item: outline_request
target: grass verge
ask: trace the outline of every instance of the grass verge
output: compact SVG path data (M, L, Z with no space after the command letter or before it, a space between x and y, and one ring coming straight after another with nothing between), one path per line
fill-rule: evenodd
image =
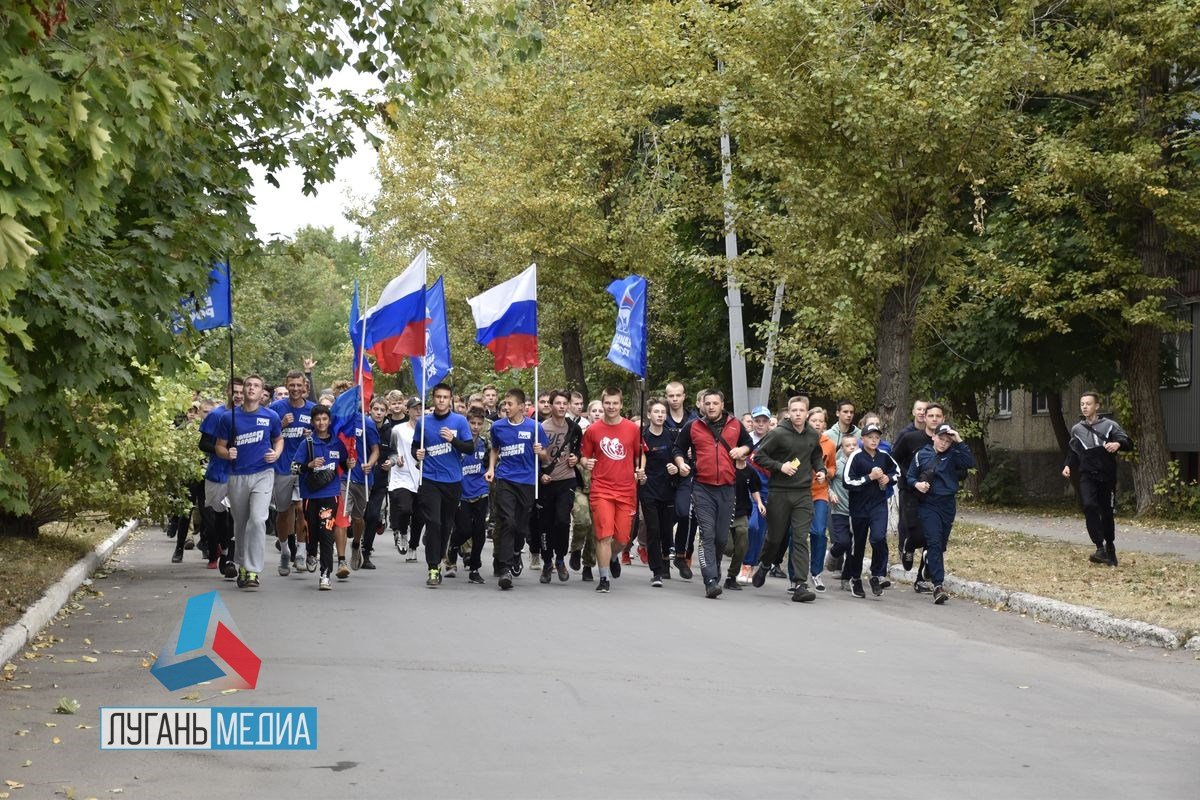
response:
M961 523L954 526L946 556L946 570L957 577L994 584L1013 591L1019 591L1104 610L1118 617L1135 619L1194 635L1200 632L1200 564L1166 556L1118 551L1120 567L1114 569L1089 563L1087 559L1093 548L1046 540L984 526Z
M90 523L69 525L59 524L45 526L35 540L0 535L0 563L5 564L8 577L0 588L0 629L5 628L18 620L28 607L40 599L47 588L61 578L64 572L116 530L110 523Z

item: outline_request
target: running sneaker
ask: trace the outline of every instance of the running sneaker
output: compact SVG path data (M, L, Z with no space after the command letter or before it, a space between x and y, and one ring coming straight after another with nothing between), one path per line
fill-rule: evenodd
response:
M596 587L595 591L599 593L609 593L611 588L609 579L606 577L601 577Z
M226 561L222 570L224 577L229 580L237 578L240 574L240 570L233 561L227 560Z
M661 588L663 585L663 580L661 575L655 574L652 579L650 585L655 588Z
M933 600L934 604L941 605L945 603L948 598L948 594L944 589L942 585L938 585L934 587L933 594Z
M278 569L278 573L281 577L285 577L289 575L291 571L289 553L286 551L282 551L280 558L280 563Z
M705 585L705 596L709 599L717 599L722 593L722 589L718 581L714 579L714 581Z
M361 567L363 558L362 551L361 542L353 540L351 550L351 569L358 571Z
M754 570L751 580L752 584L755 588L761 588L765 583L766 579L771 572L771 570L767 565L759 563Z
M318 556L314 553L307 553L305 564L306 570L310 573L316 571L318 564Z
M331 590L331 583L329 577L326 575L321 575L319 579L319 590L324 591Z
M510 568L513 577L519 577L523 571L523 561L521 553L517 553Z
M499 579L498 584L501 590L510 590L513 586L513 573L509 570L505 569L502 573Z
M873 596L882 596L884 588L879 578L875 576L870 576L869 581Z
M216 569L218 566L218 558L210 558L207 564L207 569Z
M559 562L556 567L558 577L561 582L568 582L570 575L565 563Z
M857 578L851 580L851 593L856 598L862 599L866 597L863 587L861 579Z
M593 577L592 568L589 566L584 566L582 569L582 573L581 580L585 582L593 582Z
M736 579L736 582L743 585L748 585L751 583L752 579L753 568L749 565L743 564Z
M841 591L851 591L851 581L848 579L840 579L840 587Z
M620 562L625 565L630 565L632 562L630 555L627 551L622 551L619 558ZM618 576L614 574L614 577L620 577Z
M642 564L648 564L648 550L646 545L639 544L637 547L637 551L638 557Z
M1105 543L1105 551L1107 562L1110 566L1115 567L1119 566L1114 542L1109 541Z
M692 579L693 574L686 560L682 557L677 556L673 559L673 563L681 579L688 580Z
M446 578L455 578L457 574L457 564L455 563L444 562L441 571L442 576Z
M812 575L813 589L818 593L826 593L826 587L821 578L820 575Z
M776 565L771 567L769 574L770 577L780 579L787 579L787 574L781 569L779 565Z
M467 558L471 553L473 547L472 540L468 538L459 547L459 551L465 562Z
M892 582L887 577L881 577L880 580L880 587L883 589L890 589L892 586Z
M440 585L442 579L439 570L435 568L429 569L426 586L431 588Z
M189 534L186 539L183 549L186 550L193 550L195 547L195 541L193 535Z
M259 578L259 574L255 572L248 572L245 585L245 588L250 589L258 589L260 585Z
M350 574L350 570L344 558L340 558L338 562L336 575L338 579L345 580L349 578Z
M787 589L787 593L790 594L794 592L799 585L794 581L790 581Z
M181 563L183 560L183 549L177 547L174 551L170 561L173 563Z
M478 570L471 570L468 575L468 583L480 585L485 584L485 582Z
M826 553L825 562L825 571L832 572L839 572L841 568L840 558L835 558L831 551Z
M792 595L792 602L813 602L816 598L816 594L808 588L806 584L799 584Z
M243 567L237 567L236 582L237 588L246 588L249 573Z
M580 571L582 562L581 560L582 554L580 550L573 550L570 555L570 561L569 559L570 568L575 571Z
M539 578L539 582L543 584L548 584L552 581L553 566L550 564L546 564L541 571Z
M400 555L405 555L407 548L400 532L393 532L394 545Z
M621 576L622 564L622 559L614 557L610 563L610 571L613 578L618 578Z
M531 553L530 565L531 571L537 572L543 570L543 565L540 553Z
M910 572L913 568L915 557L915 552L906 549L902 551L902 564L905 570Z
M304 566L299 559L294 559L291 564L291 570L296 573L299 574L305 571Z
M918 580L913 583L914 592L919 594L934 593L934 586L930 581Z
M369 570L376 570L376 566L370 559L369 555L364 554L363 562L360 569Z
M742 587L738 582L735 576L728 576L724 582L724 589L731 590L741 591Z
M415 547L408 550L405 559L405 563L413 563L418 560L417 555L416 549Z

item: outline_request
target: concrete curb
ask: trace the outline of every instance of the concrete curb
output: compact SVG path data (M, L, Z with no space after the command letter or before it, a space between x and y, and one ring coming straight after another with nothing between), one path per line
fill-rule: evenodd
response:
M97 568L102 565L117 547L124 543L138 527L140 521L134 520L128 522L67 570L61 579L49 587L43 597L27 609L23 616L0 634L0 664L8 662L21 652L28 642L42 630L66 604L72 595Z
M1019 592L1012 592L990 584L963 580L947 574L944 585L952 594L970 598L995 607L1000 607L1057 625L1086 630L1111 638L1170 649L1178 648L1183 644L1175 631L1135 620L1117 618L1106 612L1089 607L1071 604L1045 597ZM911 584L915 579L917 570L907 571L899 564L890 566L889 575L892 579ZM1188 640L1186 648L1200 650L1200 635Z

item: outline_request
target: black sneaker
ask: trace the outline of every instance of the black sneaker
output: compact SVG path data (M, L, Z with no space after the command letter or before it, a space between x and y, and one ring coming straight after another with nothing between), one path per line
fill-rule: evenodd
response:
M941 605L946 602L948 598L948 594L941 585L936 585L933 590L933 600L934 604Z
M239 570L234 561L226 560L222 569L223 576L227 579L236 579L239 575Z
M792 602L813 602L816 598L816 594L805 584L799 584L792 595Z
M608 593L611 587L609 579L606 577L601 577L596 587L595 591L599 593Z
M619 556L614 556L610 563L610 571L613 578L620 578L622 568Z
M892 583L889 578L884 577L879 579L880 587L883 589L889 589L892 587Z
M681 579L688 580L692 579L693 574L685 559L682 557L677 556L673 561L675 567Z
M513 573L509 570L505 570L501 575L498 582L500 589L505 590L510 590L513 586Z
M873 595L877 596L881 596L883 592L883 587L879 578L875 576L870 576L869 582Z
M755 569L752 576L752 585L756 588L761 588L765 583L766 579L770 573L770 568L765 565L760 563Z
M258 573L252 572L248 572L246 577L245 586L246 589L257 590L260 585Z
M513 577L519 577L523 570L523 561L522 556L519 552L515 557L510 569L511 573Z
M1089 556L1089 561L1093 563L1104 565L1108 565L1108 557L1104 547L1098 546L1095 552Z
M370 559L369 556L364 556L360 569L367 570L374 570L377 568Z
M580 571L582 563L581 557L582 555L580 550L575 550L571 552L569 562L571 571Z
M722 593L722 589L718 581L715 580L711 583L705 585L705 596L709 599L717 599Z
M560 562L556 566L557 574L560 582L566 582L570 579L570 574L565 564Z
M172 563L181 563L183 560L183 549L177 547L174 551L171 560Z
M1107 542L1105 546L1105 552L1108 565L1114 567L1118 566L1118 561L1115 549L1115 544L1112 542Z
M539 577L539 582L543 584L548 584L551 582L553 569L551 564L545 564Z
M735 577L727 576L726 580L724 581L723 588L729 590L742 591L742 585L738 584Z
M589 566L584 566L582 569L582 575L581 580L585 582L593 582L593 577L592 568Z
M928 581L918 580L913 584L914 592L919 594L934 593L934 587L932 583Z
M476 584L480 585L485 584L485 580L483 579L478 570L473 570L469 572L468 578L468 582L472 584Z
M866 598L861 579L854 578L856 579L851 579L851 590L852 596L861 599Z
M238 566L236 576L236 585L238 589L244 588L247 584L249 572Z
M770 577L780 579L787 579L787 574L783 571L779 565L776 565L771 567L769 574Z
M902 553L902 563L905 570L908 571L912 570L914 565L914 560L915 553L912 551L904 550Z
M663 579L661 575L655 574L652 579L650 585L655 588L661 588L663 585Z

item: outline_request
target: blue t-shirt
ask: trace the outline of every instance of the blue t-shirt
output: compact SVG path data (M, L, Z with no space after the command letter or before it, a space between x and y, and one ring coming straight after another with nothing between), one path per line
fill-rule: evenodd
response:
M467 455L455 449L450 442L444 441L440 434L441 428L450 428L454 433L454 438L460 441L468 441L473 439L469 424L465 416L451 412L439 420L434 414L426 414L423 421L418 420L414 437L415 449L425 448L423 478L443 483L460 483L463 478L462 466ZM424 427L424 438L422 438L422 423Z
M338 437L332 436L324 440L315 434L311 437L312 459L309 458L308 441L304 442L295 450L292 461L287 462L288 466L293 462L303 465L316 458L325 458L325 463L317 471L336 471L346 459L346 452L344 446ZM299 490L302 499L328 498L338 496L341 486L341 481L334 479L318 490L314 491L309 490L305 478L305 473L301 472L299 483Z
M360 416L358 424L354 427L355 458L357 463L350 473L350 482L358 484L365 484L366 482L362 467L372 448L378 446L379 442L378 430L373 420L369 416L366 420L366 447L364 452L364 443L363 430Z
M541 424L529 418L525 418L519 423L514 424L505 416L493 423L491 430L491 442L498 455L498 461L495 472L495 478L519 484L534 485L539 474L538 460L532 448L535 438L544 447L548 446L548 438Z
M218 429L217 438L226 441L227 445L236 447L238 451L237 459L230 464L230 475L251 475L274 467L265 461L265 455L272 447L272 442L281 436L281 427L278 415L268 408L259 407L255 412L246 412L241 406L222 414ZM231 436L235 431L236 439Z
M228 481L228 461L214 454L208 454L208 464L205 471L205 480L223 484ZM219 435L219 427L222 416L228 411L224 405L220 405L213 408L201 423L199 429L200 433L210 435L216 439Z
M293 418L291 424L282 427L282 436L284 440L284 447L283 452L279 460L275 462L275 470L277 474L285 475L289 473L291 464L299 446L305 439L305 432L311 429L311 413L314 403L306 400L301 407L293 407L288 398L283 398L272 403L269 408L277 414L281 421L286 414L292 414Z
M473 452L463 455L462 464L462 488L461 497L465 500L473 500L488 494L489 490L487 482L484 478L488 457L489 442L486 436L480 435L474 442Z

